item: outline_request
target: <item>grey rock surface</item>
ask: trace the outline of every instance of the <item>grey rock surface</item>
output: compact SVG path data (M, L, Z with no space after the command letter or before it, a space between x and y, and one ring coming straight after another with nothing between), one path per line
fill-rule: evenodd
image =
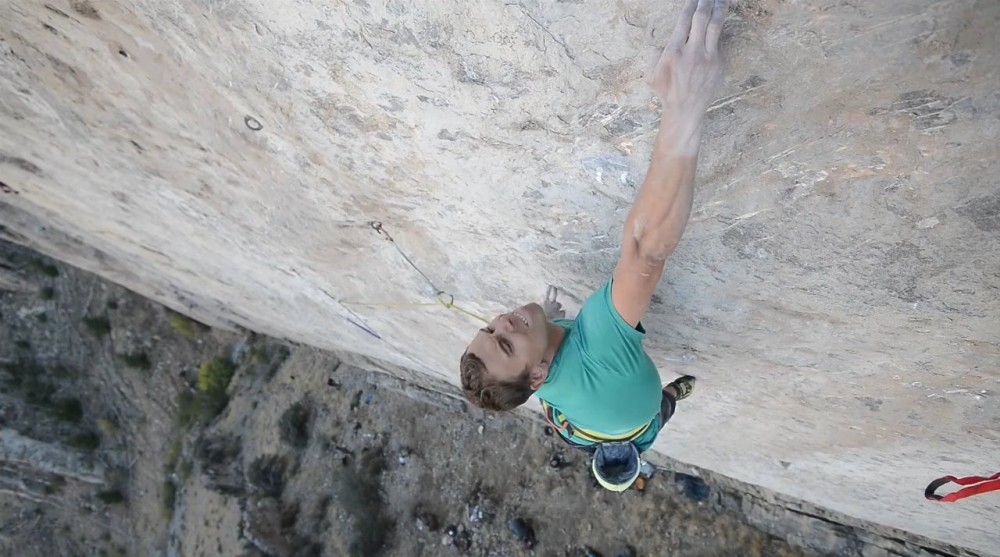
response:
M105 481L103 467L98 463L91 462L81 456L79 451L73 451L52 443L41 442L24 436L13 430L5 428L0 430L0 459L7 467L16 468L20 467L39 474L53 474L92 484L99 484Z
M463 308L484 316L541 296L548 283L565 289L568 314L611 275L622 223L648 160L659 112L641 81L649 51L664 42L680 3L588 1L542 2L289 2L186 0L114 2L12 0L0 8L0 234L92 271L215 325L237 325L324 348L348 350L454 382L458 357L478 322L442 307L402 307L390 304L434 303L437 288ZM1000 210L998 132L1000 125L1000 4L993 1L740 0L725 28L728 81L710 112L691 223L646 323L650 351L665 379L687 372L699 376L699 390L655 447L673 457L857 517L989 554L1000 552L1000 501L988 495L951 506L924 502L921 490L935 476L994 473L1000 460ZM380 221L395 245L368 225ZM404 252L430 281L408 266Z

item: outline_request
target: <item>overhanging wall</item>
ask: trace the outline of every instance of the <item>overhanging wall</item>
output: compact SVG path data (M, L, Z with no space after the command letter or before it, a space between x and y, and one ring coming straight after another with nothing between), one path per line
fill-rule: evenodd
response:
M7 234L170 305L316 346L357 351L453 381L457 359L476 322L455 312L377 305L434 301L432 289L368 223L378 220L419 268L463 306L485 315L539 296L549 282L564 287L571 312L610 275L623 219L647 163L659 111L640 80L648 55L669 33L679 2L375 2L166 1L126 3L11 0L0 6L0 214ZM950 507L923 502L922 487L936 475L995 472L1000 465L1000 194L995 181L1000 171L1000 4L992 1L743 1L736 6L725 33L730 68L722 95L710 113L691 224L647 322L650 350L666 378L680 372L699 375L699 389L657 447L672 456L863 518L987 553L1000 553L1000 502L987 496Z

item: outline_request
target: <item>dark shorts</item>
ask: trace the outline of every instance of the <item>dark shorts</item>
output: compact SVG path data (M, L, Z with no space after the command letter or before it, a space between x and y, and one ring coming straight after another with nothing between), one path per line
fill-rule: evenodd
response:
M660 429L668 422L675 412L677 403L676 398L664 389L662 392L662 398L659 416L660 420Z

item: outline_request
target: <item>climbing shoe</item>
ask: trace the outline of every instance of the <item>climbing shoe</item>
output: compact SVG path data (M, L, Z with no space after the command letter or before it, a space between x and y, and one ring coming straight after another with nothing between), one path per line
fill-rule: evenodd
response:
M696 380L695 376L685 375L668 384L668 387L673 387L677 393L676 400L682 400L690 396L694 389Z

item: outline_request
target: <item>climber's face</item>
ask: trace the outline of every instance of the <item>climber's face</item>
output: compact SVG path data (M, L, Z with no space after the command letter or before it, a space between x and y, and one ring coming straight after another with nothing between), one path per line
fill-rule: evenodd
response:
M480 330L469 345L468 352L474 354L483 361L491 378L497 381L505 382L516 381L527 371L531 377L531 388L538 389L547 377L548 363L544 361L549 345L549 336L548 323L541 305L532 303L497 316L485 327Z

